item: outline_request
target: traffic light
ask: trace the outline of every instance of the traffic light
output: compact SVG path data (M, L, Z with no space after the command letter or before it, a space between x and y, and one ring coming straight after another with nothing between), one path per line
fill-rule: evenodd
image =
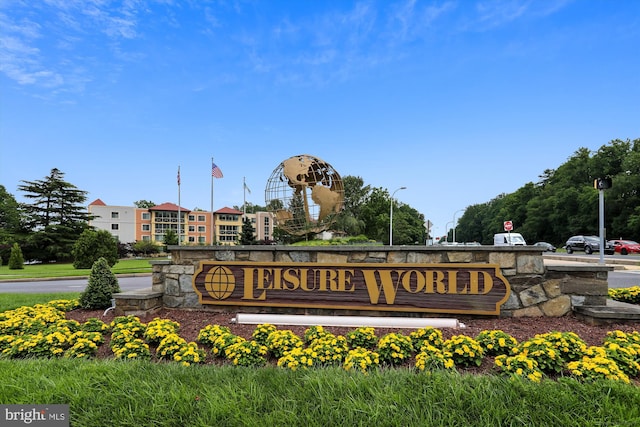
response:
M601 190L608 189L612 187L612 179L609 177L605 178L598 178L594 180L594 188Z

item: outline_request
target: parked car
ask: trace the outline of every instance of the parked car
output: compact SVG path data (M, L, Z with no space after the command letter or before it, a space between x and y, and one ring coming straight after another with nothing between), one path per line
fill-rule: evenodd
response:
M614 247L614 251L623 255L627 255L631 253L640 253L640 245L638 242L630 240L612 240L611 242Z
M573 236L568 239L565 246L567 253L570 254L576 251L583 251L587 254L600 251L600 240L598 236L592 236L576 235L578 236ZM609 241L605 241L604 253L610 255L614 254L614 247Z
M546 251L552 252L556 252L556 247L549 243L545 242L537 242L533 245L535 246L538 246L543 248Z

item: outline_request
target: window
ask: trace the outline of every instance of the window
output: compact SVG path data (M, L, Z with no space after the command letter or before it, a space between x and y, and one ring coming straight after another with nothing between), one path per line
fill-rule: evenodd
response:
M188 231L191 232L195 232L195 226L191 225L188 226Z
M198 232L202 233L205 232L205 226L198 226Z
M193 236L189 236L188 241L189 243L193 243L195 242L195 238Z
M151 237L149 236L142 236L142 240L146 242L147 242L151 240Z
M142 231L150 231L150 224L142 224Z
M142 219L145 220L150 220L150 213L148 212L143 212L142 215Z
M111 212L111 218L114 219L118 219L119 217L119 212Z
M195 215L190 215L189 214L188 219L190 222L195 221Z
M269 225L269 217L265 217L264 220L264 224L265 226Z
M119 224L111 224L111 229L114 230L118 230L119 228Z
M206 242L205 237L201 236L199 237L198 238L198 243L200 244L204 244Z
M198 215L198 222L205 222L205 215Z

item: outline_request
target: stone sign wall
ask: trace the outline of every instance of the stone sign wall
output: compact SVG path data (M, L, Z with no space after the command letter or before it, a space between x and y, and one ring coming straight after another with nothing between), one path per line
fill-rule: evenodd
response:
M476 266L482 264L499 266L500 273L510 284L509 298L500 306L499 315L503 317L518 317L563 316L577 306L597 306L606 304L608 287L607 274L611 267L596 265L545 265L541 250L531 246L519 247L502 247L486 246L468 247L402 246L398 247L379 246L294 247L290 246L170 246L171 261L153 261L153 293L162 293L162 302L165 307L224 311L265 312L294 314L361 314L372 315L371 311L358 313L358 310L305 307L236 306L203 304L194 284L194 276L207 262L230 263L268 263L316 265L322 267L342 266L352 264L360 266L382 264L441 265L445 267L449 264ZM417 311L413 313L405 311L401 315L427 317L435 314ZM436 315L447 314L445 310Z

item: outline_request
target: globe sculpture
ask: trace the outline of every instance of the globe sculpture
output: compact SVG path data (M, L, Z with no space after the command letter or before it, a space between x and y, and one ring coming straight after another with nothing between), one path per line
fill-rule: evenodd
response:
M330 164L314 156L304 154L292 157L282 162L273 172L268 180L265 195L267 209L274 213L278 227L291 234L300 236L311 233L317 233L327 230L332 224L343 207L344 199L344 189L341 177Z

